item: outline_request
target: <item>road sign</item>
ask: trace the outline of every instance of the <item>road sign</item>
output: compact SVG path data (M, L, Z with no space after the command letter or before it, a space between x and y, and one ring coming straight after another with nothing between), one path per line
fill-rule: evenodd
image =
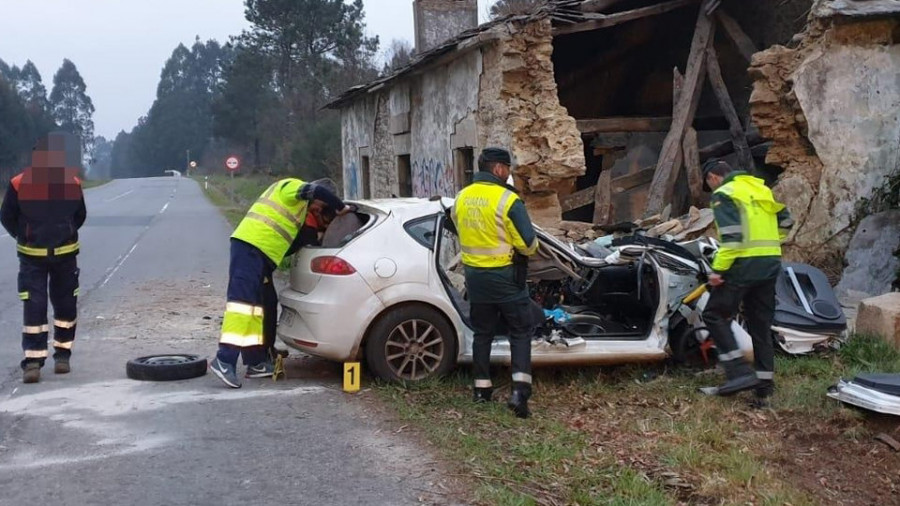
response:
M189 165L190 165L191 168L196 168L197 166L197 162L195 161L191 161Z
M240 160L235 156L230 156L225 163L227 170L233 172L238 170L240 166Z

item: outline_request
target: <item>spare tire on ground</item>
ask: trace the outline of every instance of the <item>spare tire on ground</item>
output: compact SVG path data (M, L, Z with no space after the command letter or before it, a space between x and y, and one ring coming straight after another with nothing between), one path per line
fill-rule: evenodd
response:
M158 381L169 381L189 379L205 375L208 367L206 358L189 354L167 354L165 355L154 355L141 357L128 361L126 365L126 373L129 378L137 380Z

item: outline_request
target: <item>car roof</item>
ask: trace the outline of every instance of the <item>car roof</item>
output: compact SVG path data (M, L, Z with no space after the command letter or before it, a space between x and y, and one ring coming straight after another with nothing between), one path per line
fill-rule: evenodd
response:
M442 212L444 207L451 207L454 202L454 198L441 197L440 199L412 198L395 198L373 199L349 201L349 203L371 208L386 214L392 214L403 220L419 217Z

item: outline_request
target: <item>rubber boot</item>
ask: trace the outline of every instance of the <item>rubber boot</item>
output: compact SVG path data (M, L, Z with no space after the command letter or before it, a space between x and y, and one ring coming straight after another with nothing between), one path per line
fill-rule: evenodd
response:
M527 383L515 382L514 381L511 394L507 404L508 408L512 410L518 418L528 418L531 413L528 407L528 401L531 395L531 385Z

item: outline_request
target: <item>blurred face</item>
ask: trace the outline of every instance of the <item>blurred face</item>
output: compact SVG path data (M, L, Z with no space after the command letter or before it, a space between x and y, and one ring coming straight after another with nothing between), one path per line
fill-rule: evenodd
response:
M66 159L66 155L65 151L53 151L37 150L32 152L32 167L41 168L61 168L65 167Z
M707 175L706 180L707 185L714 191L720 186L724 180L724 177L716 174L711 173Z

